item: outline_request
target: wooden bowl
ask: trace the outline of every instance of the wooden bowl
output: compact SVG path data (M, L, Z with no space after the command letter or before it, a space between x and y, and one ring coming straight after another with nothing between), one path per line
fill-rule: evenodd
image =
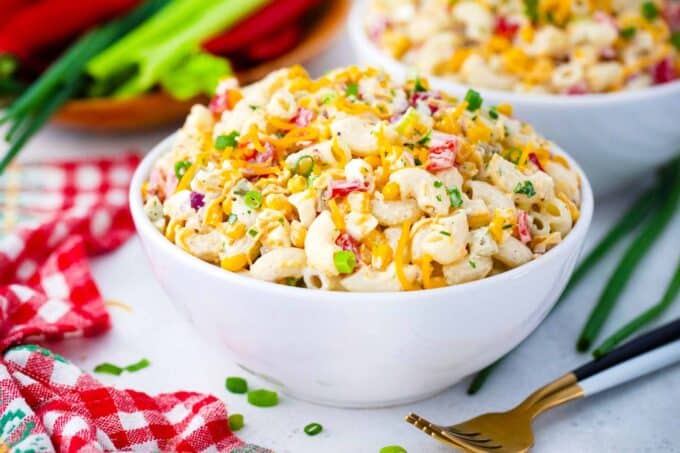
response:
M52 119L52 123L70 129L94 132L121 132L145 130L181 123L192 105L198 102L207 102L207 97L200 97L180 102L162 91L128 99L96 98L70 101L63 106ZM285 54L277 58L237 72L237 77L242 85L257 81L272 71L295 64L306 62L326 49L330 42L339 32L343 26L351 5L351 0L331 0L319 9L318 17L311 22L302 39L298 45Z

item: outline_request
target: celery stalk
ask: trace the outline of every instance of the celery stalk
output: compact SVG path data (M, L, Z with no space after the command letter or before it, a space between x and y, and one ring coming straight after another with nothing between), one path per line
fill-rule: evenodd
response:
M171 6L160 12L149 25L150 29L135 31L129 39L127 44L122 41L119 45L104 53L92 61L88 70L96 79L113 77L117 71L133 65L137 72L113 93L117 97L132 97L147 91L173 71L180 67L183 61L188 61L199 52L201 43L206 39L233 25L265 4L269 0L228 0L216 1L174 0ZM168 22L162 21L167 9L169 17ZM180 9L185 14L178 23ZM191 8L186 4L189 1L195 6ZM118 63L112 63L118 58Z

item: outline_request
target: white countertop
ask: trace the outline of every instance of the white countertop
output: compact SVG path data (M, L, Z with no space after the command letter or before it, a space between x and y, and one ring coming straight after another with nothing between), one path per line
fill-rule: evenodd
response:
M412 410L435 422L453 423L482 412L506 409L523 399L529 392L590 358L574 352L575 339L618 258L611 255L495 373L480 394L470 398L465 392L468 380L428 400L405 406L374 410L347 410L312 405L281 395L278 407L265 409L249 406L243 396L230 394L224 388L225 377L235 375L246 377L251 385L266 387L266 383L238 368L205 343L178 313L155 281L137 238L133 238L117 251L93 261L94 274L105 299L121 301L135 308L132 314L112 306L113 330L100 338L80 340L55 345L54 349L87 370L104 361L125 364L147 357L153 365L143 371L118 377L103 375L96 376L107 384L157 393L182 389L212 393L227 402L229 413L244 413L246 426L238 434L246 441L271 448L278 452L312 453L325 452L377 453L382 446L399 444L410 453L448 452L453 450L434 441L403 421L403 416ZM680 365L594 397L579 401L545 414L536 423L536 452L547 453L581 452L586 453L680 452ZM678 259L680 219L679 214L645 260L614 311L600 340L660 297L669 280ZM128 148L147 150L166 133L121 136L81 135L48 128L32 141L21 158L112 153ZM638 191L632 187L624 193L597 201L589 248L622 213ZM347 40L341 37L330 51L309 65L313 74L353 61ZM306 436L301 429L310 422L320 422L324 427L323 433L314 437ZM663 318L667 320L680 316L680 300Z

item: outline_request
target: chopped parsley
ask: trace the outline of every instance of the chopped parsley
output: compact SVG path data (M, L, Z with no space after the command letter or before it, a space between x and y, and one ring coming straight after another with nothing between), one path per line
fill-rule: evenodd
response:
M671 44L675 47L676 50L680 51L680 31L676 31L671 35L670 40Z
M467 111L473 112L477 110L482 106L483 100L479 92L472 89L469 89L466 94L464 99L467 103Z
M424 86L419 76L415 78L415 83L414 90L416 93L419 92L425 92L427 91L427 87Z
M523 194L528 197L532 197L536 195L534 187L531 181L527 180L526 181L518 183L513 190L514 193Z
M346 87L346 93L345 93L347 97L353 96L358 98L359 94L359 89L357 84L355 83L348 83Z
M636 28L631 26L623 28L622 28L620 32L620 36L625 39L628 40L632 39L635 36L636 32Z
M463 202L461 193L457 187L452 187L454 188L449 188L447 189L447 193L449 197L451 207L457 208L461 206L462 206Z
M654 2L650 1L645 1L641 6L641 15L650 22L655 19L659 16L659 12L658 8Z
M539 16L539 0L524 0L524 11L525 15L529 18L531 22L538 22Z
M226 135L221 135L217 137L215 141L215 145L214 145L217 150L223 150L228 147L232 148L236 147L238 143L237 139L239 135L238 131L234 130Z

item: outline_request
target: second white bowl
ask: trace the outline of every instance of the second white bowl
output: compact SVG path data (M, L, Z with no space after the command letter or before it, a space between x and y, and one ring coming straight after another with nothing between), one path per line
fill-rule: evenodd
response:
M514 108L515 116L533 125L535 129L567 151L583 166L592 183L594 192L598 195L620 188L638 176L664 163L680 152L680 80L642 90L607 94L567 96L527 94L475 88L482 96L486 105L494 105L504 102L510 103ZM361 63L381 67L398 80L402 80L414 73L409 67L385 54L370 41L364 31L366 0L360 0L355 3L349 22L350 38ZM463 97L470 87L441 78L428 76L432 88Z

